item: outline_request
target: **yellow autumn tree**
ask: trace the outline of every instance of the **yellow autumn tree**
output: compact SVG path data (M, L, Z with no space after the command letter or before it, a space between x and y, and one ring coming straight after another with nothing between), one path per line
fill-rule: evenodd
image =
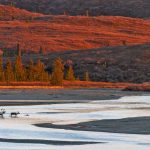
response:
M66 80L73 81L75 80L74 71L72 66L69 66L69 67L66 73Z
M49 77L48 72L45 71L45 67L44 62L43 64L39 58L38 60L35 67L36 79L36 81L49 81Z
M54 62L53 66L53 70L51 80L51 84L54 85L59 85L57 86L62 85L63 85L64 73L64 66L61 58L57 58Z
M14 73L16 81L25 81L26 79L25 69L24 68L22 62L21 56L17 56L14 67Z
M15 81L13 70L13 68L10 60L7 60L5 72L5 80L8 82Z

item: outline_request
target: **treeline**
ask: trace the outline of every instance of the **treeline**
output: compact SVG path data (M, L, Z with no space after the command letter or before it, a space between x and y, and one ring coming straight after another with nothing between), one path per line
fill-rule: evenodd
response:
M3 68L3 62L1 57L0 60L0 81L4 81L8 82L17 81L49 81L50 79L50 75L45 71L45 67L43 63L39 60L38 60L35 65L31 59L29 63L26 67L22 64L22 60L20 56L17 56L17 57L14 63L13 63L8 59L5 66Z
M3 66L3 61L1 56L0 61L0 81L3 82L50 82L52 86L53 85L62 85L64 80L75 81L75 80L79 80L79 78L76 78L74 74L74 71L72 66L70 66L66 69L64 69L64 65L62 60L60 59L62 58L58 58L54 61L52 69L52 72L50 73L46 71L46 68L44 64L39 58L35 64L32 59L26 66L24 65L23 65L21 56L17 56L15 61L13 64L10 59L8 59L5 66ZM84 80L88 81L89 80L89 76L87 71L86 73L85 71Z

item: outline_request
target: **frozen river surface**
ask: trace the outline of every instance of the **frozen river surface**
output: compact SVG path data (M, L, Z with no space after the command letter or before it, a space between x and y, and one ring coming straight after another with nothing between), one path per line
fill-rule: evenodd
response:
M7 113L4 115L4 119L0 119L0 149L5 150L31 150L47 150L85 150L101 150L99 149L108 150L124 149L135 150L150 150L150 129L145 129L145 133L140 134L126 133L124 132L120 133L116 133L114 123L112 129L113 127L114 132L102 132L94 130L86 131L84 130L84 126L79 130L71 130L70 128L66 129L68 125L72 126L81 123L89 122L93 121L114 120L122 119L127 118L133 118L146 117L148 121L147 121L150 125L150 96L149 95L145 96L125 96L121 98L107 101L108 100L98 100L84 101L84 104L80 101L75 103L63 103L38 105L22 106L3 106L0 108L5 108ZM17 112L18 110L21 114L16 118L10 118L10 112ZM48 127L43 127L37 126L34 124L46 124L53 125ZM59 126L67 126L64 128L59 128ZM51 126L56 126L55 129ZM139 126L145 126L142 124ZM100 124L98 127L101 128ZM118 128L118 125L115 127Z

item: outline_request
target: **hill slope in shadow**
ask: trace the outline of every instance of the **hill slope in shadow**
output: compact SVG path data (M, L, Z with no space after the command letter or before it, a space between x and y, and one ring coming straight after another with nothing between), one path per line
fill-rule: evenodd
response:
M11 4L13 1L13 5L15 5L17 7L26 9L31 11L44 13L47 14L61 14L65 11L71 15L80 15L84 14L85 15L86 10L89 10L89 14L92 15L104 15L111 16L124 16L131 17L150 18L150 1L148 0L12 0L14 1L6 0L0 0L0 3L3 4Z
M137 83L150 82L150 50L150 43L145 44L130 46L123 46L111 47L105 48L91 49L84 51L75 51L61 52L57 53L55 52L48 55L47 58L43 58L43 60L47 65L50 69L52 67L51 64L54 60L55 58L60 57L65 61L63 62L67 65L70 64L74 64L73 65L75 72L76 77L80 77L80 79L83 79L83 76L86 71L88 71L91 79L95 81L99 81L120 82L133 82Z

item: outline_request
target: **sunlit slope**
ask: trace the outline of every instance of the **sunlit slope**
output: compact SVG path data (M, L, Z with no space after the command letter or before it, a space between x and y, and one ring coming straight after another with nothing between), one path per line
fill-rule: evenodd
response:
M35 19L28 21L16 21L4 22L4 21L0 23L0 46L3 50L3 48L8 48L13 49L19 42L22 49L28 51L39 51L40 46L47 52L51 51L55 51L62 50L60 51L83 49L104 47L113 46L126 45L130 45L142 43L150 42L150 21L141 19L136 19L124 17L103 16L97 17L86 17L80 16L76 17L66 16L46 16L42 17L38 17Z

